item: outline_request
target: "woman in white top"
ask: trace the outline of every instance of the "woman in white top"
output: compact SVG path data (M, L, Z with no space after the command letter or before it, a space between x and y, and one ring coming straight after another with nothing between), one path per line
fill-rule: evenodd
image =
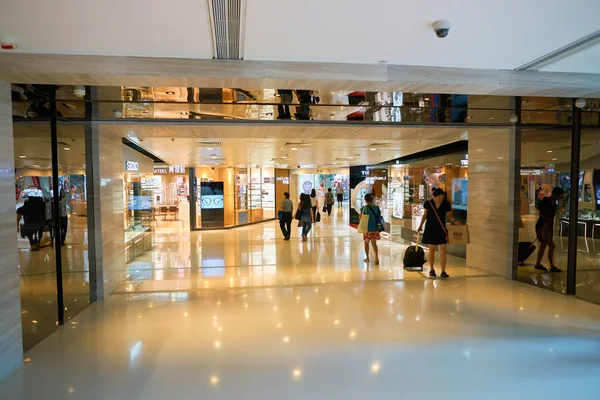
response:
M313 210L313 214L316 222L317 210L319 209L318 198L317 200L316 190L314 189L313 188L310 195L311 201L311 205Z

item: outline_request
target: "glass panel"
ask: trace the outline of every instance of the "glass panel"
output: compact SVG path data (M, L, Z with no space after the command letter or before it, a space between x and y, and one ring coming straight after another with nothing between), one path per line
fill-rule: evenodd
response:
M594 129L584 129L581 136L580 174L581 182L578 187L579 192L578 237L576 296L584 300L600 304L600 179L600 130Z
M49 225L52 193L51 138L49 118L51 93L52 87L40 85L13 85L14 151L15 164L16 228L19 267L21 275L21 300L23 345L26 352L54 331L58 324L57 290L56 283L56 263Z
M522 262L518 268L518 280L563 294L566 289L566 276L568 253L568 233L570 228L568 220L568 211L569 205L568 194L569 190L578 190L580 177L571 177L571 129L544 129L524 128L522 132L522 140L520 182L521 216L522 223L519 232L519 251ZM553 192L556 187L567 192L562 197ZM544 268L549 270L553 265L564 272L545 272ZM581 242L579 250L585 251L585 243ZM574 229L583 229L580 225Z
M88 224L86 162L85 134L83 125L71 123L58 123L58 134L59 194L60 192L58 219L60 223L60 235L62 243L55 242L54 246L60 246L62 258L63 286L63 296L65 311L65 323L87 307L90 303L89 264L88 251ZM85 108L82 108L81 112L85 112ZM55 217L52 212L53 222Z

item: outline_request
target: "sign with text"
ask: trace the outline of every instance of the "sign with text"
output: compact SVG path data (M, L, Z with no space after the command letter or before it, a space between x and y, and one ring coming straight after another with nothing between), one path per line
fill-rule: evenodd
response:
M155 164L153 170L154 174L186 174L186 166L182 165L175 165L159 164Z
M138 162L134 161L126 161L126 170L129 171L137 171L139 170L139 166Z

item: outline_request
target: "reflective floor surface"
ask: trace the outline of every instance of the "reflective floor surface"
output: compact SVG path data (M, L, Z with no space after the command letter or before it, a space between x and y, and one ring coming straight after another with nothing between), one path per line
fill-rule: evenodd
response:
M195 399L363 399L367 398L390 399L597 399L600 395L600 306L493 276L464 279L353 283L312 286L143 293L113 295L103 303L95 303L26 354L25 366L0 383L0 399Z
M120 293L189 290L212 290L216 289L328 284L333 283L419 279L424 279L425 274L404 271L402 261L407 244L383 240L379 241L380 257L380 268L373 268L375 262L365 263L362 236L349 226L347 210L335 210L331 217L323 216L322 222L314 225L307 242L301 242L299 227L292 227L292 239L288 242L284 241L277 222L273 221L229 230L195 232L183 231L177 226L170 227L164 224L155 228L155 249L143 255L127 266L127 280L116 289ZM488 275L484 271L466 268L464 258L450 256L448 273L453 277Z

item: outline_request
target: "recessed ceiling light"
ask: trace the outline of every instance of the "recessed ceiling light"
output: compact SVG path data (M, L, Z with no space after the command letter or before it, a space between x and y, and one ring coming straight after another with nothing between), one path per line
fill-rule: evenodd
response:
M551 153L554 151L552 150L547 150L547 153Z
M494 120L494 117L490 117L487 119L491 120Z
M290 149L293 151L297 151L299 149L295 147L294 147Z
M375 147L371 148L368 150L373 151L377 150L377 148L373 148Z
M285 156L280 157L283 159L287 159L289 157Z
M354 157L352 156L348 156L348 159L354 159Z
M205 150L212 151L215 149L211 147L209 147Z
M554 161L558 160L559 159L555 157L551 159L553 160Z
M28 157L24 155L20 155L19 158L23 159Z
M336 165L337 165L337 162L334 162L331 164Z
M168 95L175 95L175 92L171 91L164 92Z
M65 152L66 151L69 151L71 149L68 147L64 147Z
M471 119L474 117L471 116L467 116L467 119Z
M217 159L217 157L216 156L212 156L211 159Z

